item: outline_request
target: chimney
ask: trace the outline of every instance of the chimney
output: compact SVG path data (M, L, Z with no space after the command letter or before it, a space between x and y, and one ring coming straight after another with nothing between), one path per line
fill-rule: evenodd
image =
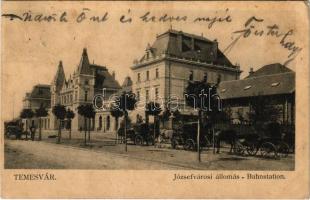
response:
M217 39L216 38L213 42L212 49L213 54L213 58L216 59L217 57L218 43Z
M177 35L177 48L178 48L181 53L182 51L182 40L183 40L182 36L182 32L179 32Z
M195 41L193 37L191 39L191 50L194 51L195 47L194 49L195 45Z
M112 76L114 80L115 78L115 71L112 71Z
M251 76L254 72L253 68L251 67L249 72L249 76Z

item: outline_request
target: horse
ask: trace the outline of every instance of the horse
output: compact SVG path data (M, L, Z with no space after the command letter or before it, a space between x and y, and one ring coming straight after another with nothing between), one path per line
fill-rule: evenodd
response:
M122 143L120 144L125 143L125 135L124 128L122 127L118 129L117 133L118 139L117 138L117 143L119 142ZM135 132L133 129L128 128L126 131L127 138L131 138L132 136L133 134L134 136Z
M221 141L226 141L224 142L231 144L230 153L232 153L235 147L236 142L238 138L237 135L236 131L232 130L233 129L229 129L227 130L217 130L214 135L215 145L217 149L216 153L219 153L220 151L220 145Z

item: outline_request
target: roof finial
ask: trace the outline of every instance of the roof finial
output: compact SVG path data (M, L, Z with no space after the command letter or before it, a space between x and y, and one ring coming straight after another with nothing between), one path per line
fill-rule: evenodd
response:
M87 55L87 48L83 48L83 55Z

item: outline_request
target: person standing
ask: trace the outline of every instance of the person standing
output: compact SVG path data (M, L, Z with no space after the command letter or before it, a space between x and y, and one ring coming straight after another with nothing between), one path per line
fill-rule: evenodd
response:
M35 136L36 128L34 124L32 124L31 128L30 126L31 140L34 141Z

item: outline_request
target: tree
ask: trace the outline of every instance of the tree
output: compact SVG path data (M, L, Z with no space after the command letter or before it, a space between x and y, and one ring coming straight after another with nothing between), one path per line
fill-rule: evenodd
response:
M34 117L34 112L30 109L23 109L20 114L20 118L25 119L26 119L25 131L27 132L28 127L29 129L28 124L28 120ZM28 135L26 132L26 140L28 140Z
M61 139L61 124L62 120L64 120L66 115L66 111L65 106L58 104L53 107L52 112L58 120L59 122L58 132L57 143L60 143Z
M118 128L118 122L119 118L123 116L123 112L121 110L117 109L114 107L113 106L110 112L111 114L115 119L115 130L119 129Z
M119 97L115 98L115 100L112 106L113 106L112 109L117 109L123 112L124 118L124 126L125 144L125 150L127 153L127 127L126 123L128 120L128 110L134 110L136 102L137 102L135 94L131 92L123 92Z
M169 108L165 108L165 109L161 116L161 120L164 127L164 123L169 120L170 116L171 116L171 112L170 112Z
M199 162L201 161L200 142L200 133L202 122L202 118L204 115L208 118L207 122L209 123L209 127L211 127L216 121L218 117L221 106L220 103L221 103L219 97L216 92L216 86L213 86L208 83L207 84L207 80L202 80L204 81L192 81L188 82L188 86L185 89L185 100L187 105L193 108L198 110L198 117L197 140L197 158Z
M87 135L87 129L88 131L88 141L90 141L90 120L95 117L95 111L92 104L83 104L79 106L78 107L78 114L84 117L84 145L88 144L87 143L86 141ZM87 126L87 119L89 120L88 125L88 129Z
M150 102L146 104L146 109L145 111L147 115L151 115L154 116L154 133L153 135L154 143L155 145L156 131L156 126L157 118L160 113L162 110L159 103L154 102Z
M117 128L118 130L118 122L119 118L123 116L123 112L121 110L117 109L113 106L112 107L110 112L111 114L115 119L115 126L116 134L116 138L115 142L117 143L118 139Z
M72 124L72 120L75 116L75 113L71 110L68 108L68 110L66 112L66 118L68 119L69 127L69 138L71 141L71 136Z
M96 113L92 104L86 104L85 106L85 110L86 118L88 118L88 140L90 143L90 137L91 123L91 119L94 119L95 117L95 115Z
M249 120L251 124L253 124L255 129L259 132L260 132L262 127L264 123L273 122L277 120L280 114L280 108L276 107L271 100L263 96L259 95L255 96L253 96L250 100L250 111L248 114Z
M35 114L37 118L38 116L39 122L39 140L43 139L42 138L42 134L41 132L42 126L41 128L42 124L41 119L42 117L46 117L48 114L48 112L45 107L41 106L40 105L39 109L36 109Z

